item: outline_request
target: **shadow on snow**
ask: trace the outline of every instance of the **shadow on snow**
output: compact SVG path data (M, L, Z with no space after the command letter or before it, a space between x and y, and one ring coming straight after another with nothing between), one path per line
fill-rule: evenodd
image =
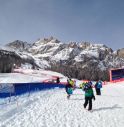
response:
M94 109L92 110L93 112L97 111L106 110L112 110L117 109L121 109L123 107L120 107L116 104L111 107L103 107L98 109Z

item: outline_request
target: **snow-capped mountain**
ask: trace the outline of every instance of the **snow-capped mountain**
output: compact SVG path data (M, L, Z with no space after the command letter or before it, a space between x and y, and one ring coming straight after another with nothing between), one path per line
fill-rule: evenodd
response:
M124 65L123 53L123 50L118 50L114 52L113 51L112 49L102 44L92 44L88 42L84 42L78 43L75 42L65 43L60 42L59 40L53 37L48 38L40 39L32 44L28 44L27 42L17 41L12 42L6 45L6 47L13 49L15 53L19 55L22 59L29 59L28 62L34 66L40 67L41 68L50 69L54 71L60 72L69 77L71 77L81 79L85 79L96 80L100 79L104 80L109 78L108 75L108 70L111 68L115 68L120 67ZM34 62L32 64L30 60Z
M30 67L34 66L38 67L38 65L37 65L32 57L33 56L28 55L24 53L22 54L21 52L9 51L4 49L0 49L0 73L7 73L12 71L14 67L15 66L19 66L28 65L28 67Z
M22 51L24 51L31 47L31 44L26 43L28 42L19 41L21 40L16 40L12 42L11 42L6 45L6 49L7 48L11 50Z

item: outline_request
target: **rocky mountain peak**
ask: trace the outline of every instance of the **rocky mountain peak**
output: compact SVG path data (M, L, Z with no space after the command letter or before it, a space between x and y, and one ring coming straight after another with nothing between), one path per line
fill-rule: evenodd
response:
M56 38L52 36L48 38L44 38L44 42L45 40L48 44L48 42L55 43L59 43L60 41Z
M85 49L91 45L89 42L81 42L80 44L79 42L79 47L83 49Z
M78 46L79 45L75 42L71 42L67 45L72 48L77 48Z
M26 43L28 42L19 41L21 40L16 40L12 42L11 42L6 45L5 46L13 49L21 51L25 50L30 47L31 47L31 44Z
M124 58L124 48L117 50L117 52L116 52L119 57Z
M60 42L56 37L55 39L52 35L51 37L42 39L38 39L38 41L32 44L35 46L39 46L44 44L55 43L60 43Z

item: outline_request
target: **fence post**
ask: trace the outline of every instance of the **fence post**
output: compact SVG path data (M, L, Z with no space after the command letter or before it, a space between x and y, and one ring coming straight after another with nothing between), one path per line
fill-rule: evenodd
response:
M9 103L11 102L11 90L10 92Z
M29 95L30 97L30 83L28 87L29 93L28 97Z

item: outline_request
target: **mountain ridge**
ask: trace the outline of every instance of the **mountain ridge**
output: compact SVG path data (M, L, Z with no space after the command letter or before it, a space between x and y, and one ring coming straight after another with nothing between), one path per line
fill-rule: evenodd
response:
M62 73L67 76L70 77L81 79L97 80L100 79L105 80L109 80L108 70L111 68L116 68L124 66L124 59L123 50L120 49L116 51L114 51L110 48L103 44L92 44L88 42L83 42L79 43L75 42L63 43L57 39L53 37L48 38L40 39L32 44L29 44L26 42L21 41L17 40L8 44L4 46L10 48L16 53L19 54L23 61L23 58L24 54L27 58L30 56L33 62L33 64L29 62L31 65L36 67L37 68L41 68L48 69Z

